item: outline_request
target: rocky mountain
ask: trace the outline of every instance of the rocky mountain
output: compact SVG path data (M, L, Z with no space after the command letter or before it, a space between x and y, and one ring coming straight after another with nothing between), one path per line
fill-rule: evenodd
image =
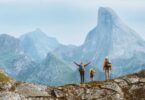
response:
M145 60L145 43L144 41L139 35L126 25L123 22L113 10L109 8L105 8L101 7L98 12L98 23L96 27L89 32L84 43L80 46L71 46L59 45L58 44L56 48L49 49L45 49L44 46L46 46L46 48L50 48L51 46L47 44L48 38L42 31L38 30L34 32L27 34L21 37L31 37L32 44L27 39L24 39L24 41L29 43L26 43L26 47L30 46L31 47L38 45L37 48L31 48L29 53L35 55L40 54L41 56L43 55L37 52L42 50L46 51L45 54L49 51L50 52L52 51L55 56L47 57L43 60L43 63L39 64L35 70L30 76L27 80L37 83L53 85L57 85L62 84L68 82L64 82L58 81L64 77L62 69L68 69L66 70L73 69L67 73L66 72L66 76L71 76L72 74L72 77L67 77L65 80L76 82L80 81L79 80L79 76L77 68L78 67L73 64L73 61L79 62L83 61L85 63L91 61L91 65L86 68L86 81L90 80L89 79L89 73L88 73L90 68L94 68L96 70L96 74L95 79L99 79L100 80L104 79L104 74L102 70L102 66L104 58L109 55L110 61L111 61L113 65L113 69L111 72L111 77L115 77L129 73L135 72L144 69L145 67L144 58ZM61 72L54 75L55 71L57 71L58 70ZM51 81L55 75L55 77L57 81ZM63 60L63 64L58 63ZM53 73L48 74L50 70ZM45 39L41 39L40 37L44 38L45 36ZM66 66L67 64L67 67L63 67L61 66ZM30 50L28 48L25 50ZM53 66L57 66L58 67L53 67ZM42 44L41 42L43 40ZM49 52L48 55L50 54ZM60 59L55 59L58 58Z
M22 80L29 81L36 83L46 84L53 85L62 85L64 84L74 82L72 81L76 79L73 78L73 71L70 67L66 62L62 60L58 57L53 54L49 53L48 54L45 59L41 62L37 62L33 61L29 55L23 48L19 39L13 37L5 34L1 34L3 35L0 35L0 68L1 68L6 71L6 73L12 77L18 80ZM43 38L44 37L42 33L38 33L39 35L41 34ZM33 38L33 36L31 33L30 36L31 34ZM34 47L33 49L35 50ZM66 75L63 74L65 73ZM38 37L37 35L36 37ZM42 43L44 43L43 41Z
M15 78L19 80L26 80L32 82L44 84L55 85L62 85L67 83L78 82L79 80L79 75L77 67L73 63L73 61L86 63L91 61L91 63L86 69L86 81L90 80L89 79L89 72L88 74L90 68L94 68L96 71L95 78L100 80L104 79L104 73L102 69L103 60L108 55L110 60L113 65L113 69L111 72L111 76L114 77L134 72L141 70L145 68L145 61L144 63L145 55L145 43L143 39L139 35L126 25L124 23L112 9L108 8L100 7L98 13L98 23L96 27L89 32L84 42L81 46L71 46L73 45L66 46L61 44L54 38L49 37L43 32L39 29L36 29L35 31L27 33L23 35L18 39L8 35L4 34L0 35L0 68L4 69L8 74Z
M95 60L99 62L97 64L102 67L102 63L105 56L109 56L110 59L113 65L113 73L117 75L120 74L124 73L128 73L130 71L126 71L126 69L131 69L131 71L130 72L134 71L132 69L135 69L136 71L136 68L141 69L141 68L144 63L143 59L145 58L145 53L144 48L145 50L145 44L143 39L135 32L121 21L121 20L113 10L109 8L102 8L102 6L99 10L98 17L98 25L92 30L91 30L86 39L84 44L82 46L82 50L86 51L85 50L88 48L93 52L87 54L89 55L95 54L93 51L97 51L97 55L98 55ZM101 67L97 67L100 69L101 69Z
M75 78L72 78L76 75L73 76L73 71L66 62L63 61L58 57L54 54L50 53L48 53L47 56L43 62L39 65L36 66L38 67L34 69L32 73L27 80L35 83L38 83L50 85L64 85L64 84L73 82L74 81L73 79Z
M145 43L143 39L134 31L126 25L124 23L112 9L108 8L100 7L98 13L98 23L96 27L89 32L84 43L80 46L72 50L68 50L66 54L65 52L66 48L64 49L60 48L55 51L53 51L63 59L69 62L74 60L79 62L82 61L86 62L88 61L92 61L92 67L97 70L102 71L102 67L103 61L106 56L109 56L111 63L112 61L113 67L112 73L113 77L125 74L134 72L145 68L145 61L144 63L145 55ZM65 56L63 55L67 55L67 57Z
M51 86L47 86L29 83L25 82L17 81L11 79L6 75L2 72L0 71L0 95L0 100L57 100L55 99L60 100L144 100L145 98L145 93L144 95L145 89L145 70L144 70L137 73L132 74L117 78L107 81L95 81L83 84L69 84L62 86L53 87Z
M1 34L0 37L0 66L1 64L0 68L4 70L11 76L17 79L23 80L23 79L19 77L19 74L23 72L23 70L28 70L26 69L31 67L32 69L34 66L34 62L26 55L22 49L21 44L20 46L20 41L17 39L11 36L5 34Z
M55 38L49 37L43 32L39 29L34 30L36 31L30 32L25 34L20 37L21 44L25 52L30 55L30 57L34 59L35 61L39 61L45 58L48 52L50 52L57 48L57 47L61 45L59 43Z

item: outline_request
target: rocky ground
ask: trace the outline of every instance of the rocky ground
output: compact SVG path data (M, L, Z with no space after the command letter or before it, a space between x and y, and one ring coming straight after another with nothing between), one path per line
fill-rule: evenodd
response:
M22 82L16 81L9 78L7 77L9 76L3 76L1 80L0 78L0 100L145 100L145 70L140 72L124 76L107 81L96 81L83 84L69 84L64 86L52 87L40 85L32 84L33 83ZM2 72L0 72L0 76L2 74L6 75ZM7 78L6 80L2 80L5 78Z

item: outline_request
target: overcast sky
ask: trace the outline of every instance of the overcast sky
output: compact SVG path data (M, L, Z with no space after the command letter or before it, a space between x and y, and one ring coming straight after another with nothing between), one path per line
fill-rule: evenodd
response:
M0 33L6 33L17 37L24 33L32 31L36 29L37 28L39 28L50 36L56 37L59 41L60 42L66 44L71 44L80 45L84 40L88 32L97 25L97 18L98 8L101 7L109 7L113 9L128 26L132 28L144 38L145 38L145 0L0 0Z

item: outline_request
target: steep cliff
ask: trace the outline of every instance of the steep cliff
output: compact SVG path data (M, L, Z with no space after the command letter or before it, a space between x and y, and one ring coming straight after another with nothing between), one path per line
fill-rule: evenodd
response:
M145 70L136 73L124 76L107 81L96 81L83 84L70 84L63 86L54 87L39 85L29 83L25 82L20 82L13 80L6 75L1 71L0 72L0 78L6 78L6 81L4 81L0 79L0 100L144 100L145 98L145 93L144 95L145 89Z

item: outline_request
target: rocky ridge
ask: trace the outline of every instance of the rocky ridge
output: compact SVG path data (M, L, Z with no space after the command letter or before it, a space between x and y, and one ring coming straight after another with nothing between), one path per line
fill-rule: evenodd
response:
M0 100L144 100L145 98L145 93L144 95L145 89L145 70L132 74L120 77L107 81L96 81L90 82L83 84L70 84L63 86L52 87L48 86L39 85L26 82L22 82L13 80L12 79L8 81L1 81L0 84Z

